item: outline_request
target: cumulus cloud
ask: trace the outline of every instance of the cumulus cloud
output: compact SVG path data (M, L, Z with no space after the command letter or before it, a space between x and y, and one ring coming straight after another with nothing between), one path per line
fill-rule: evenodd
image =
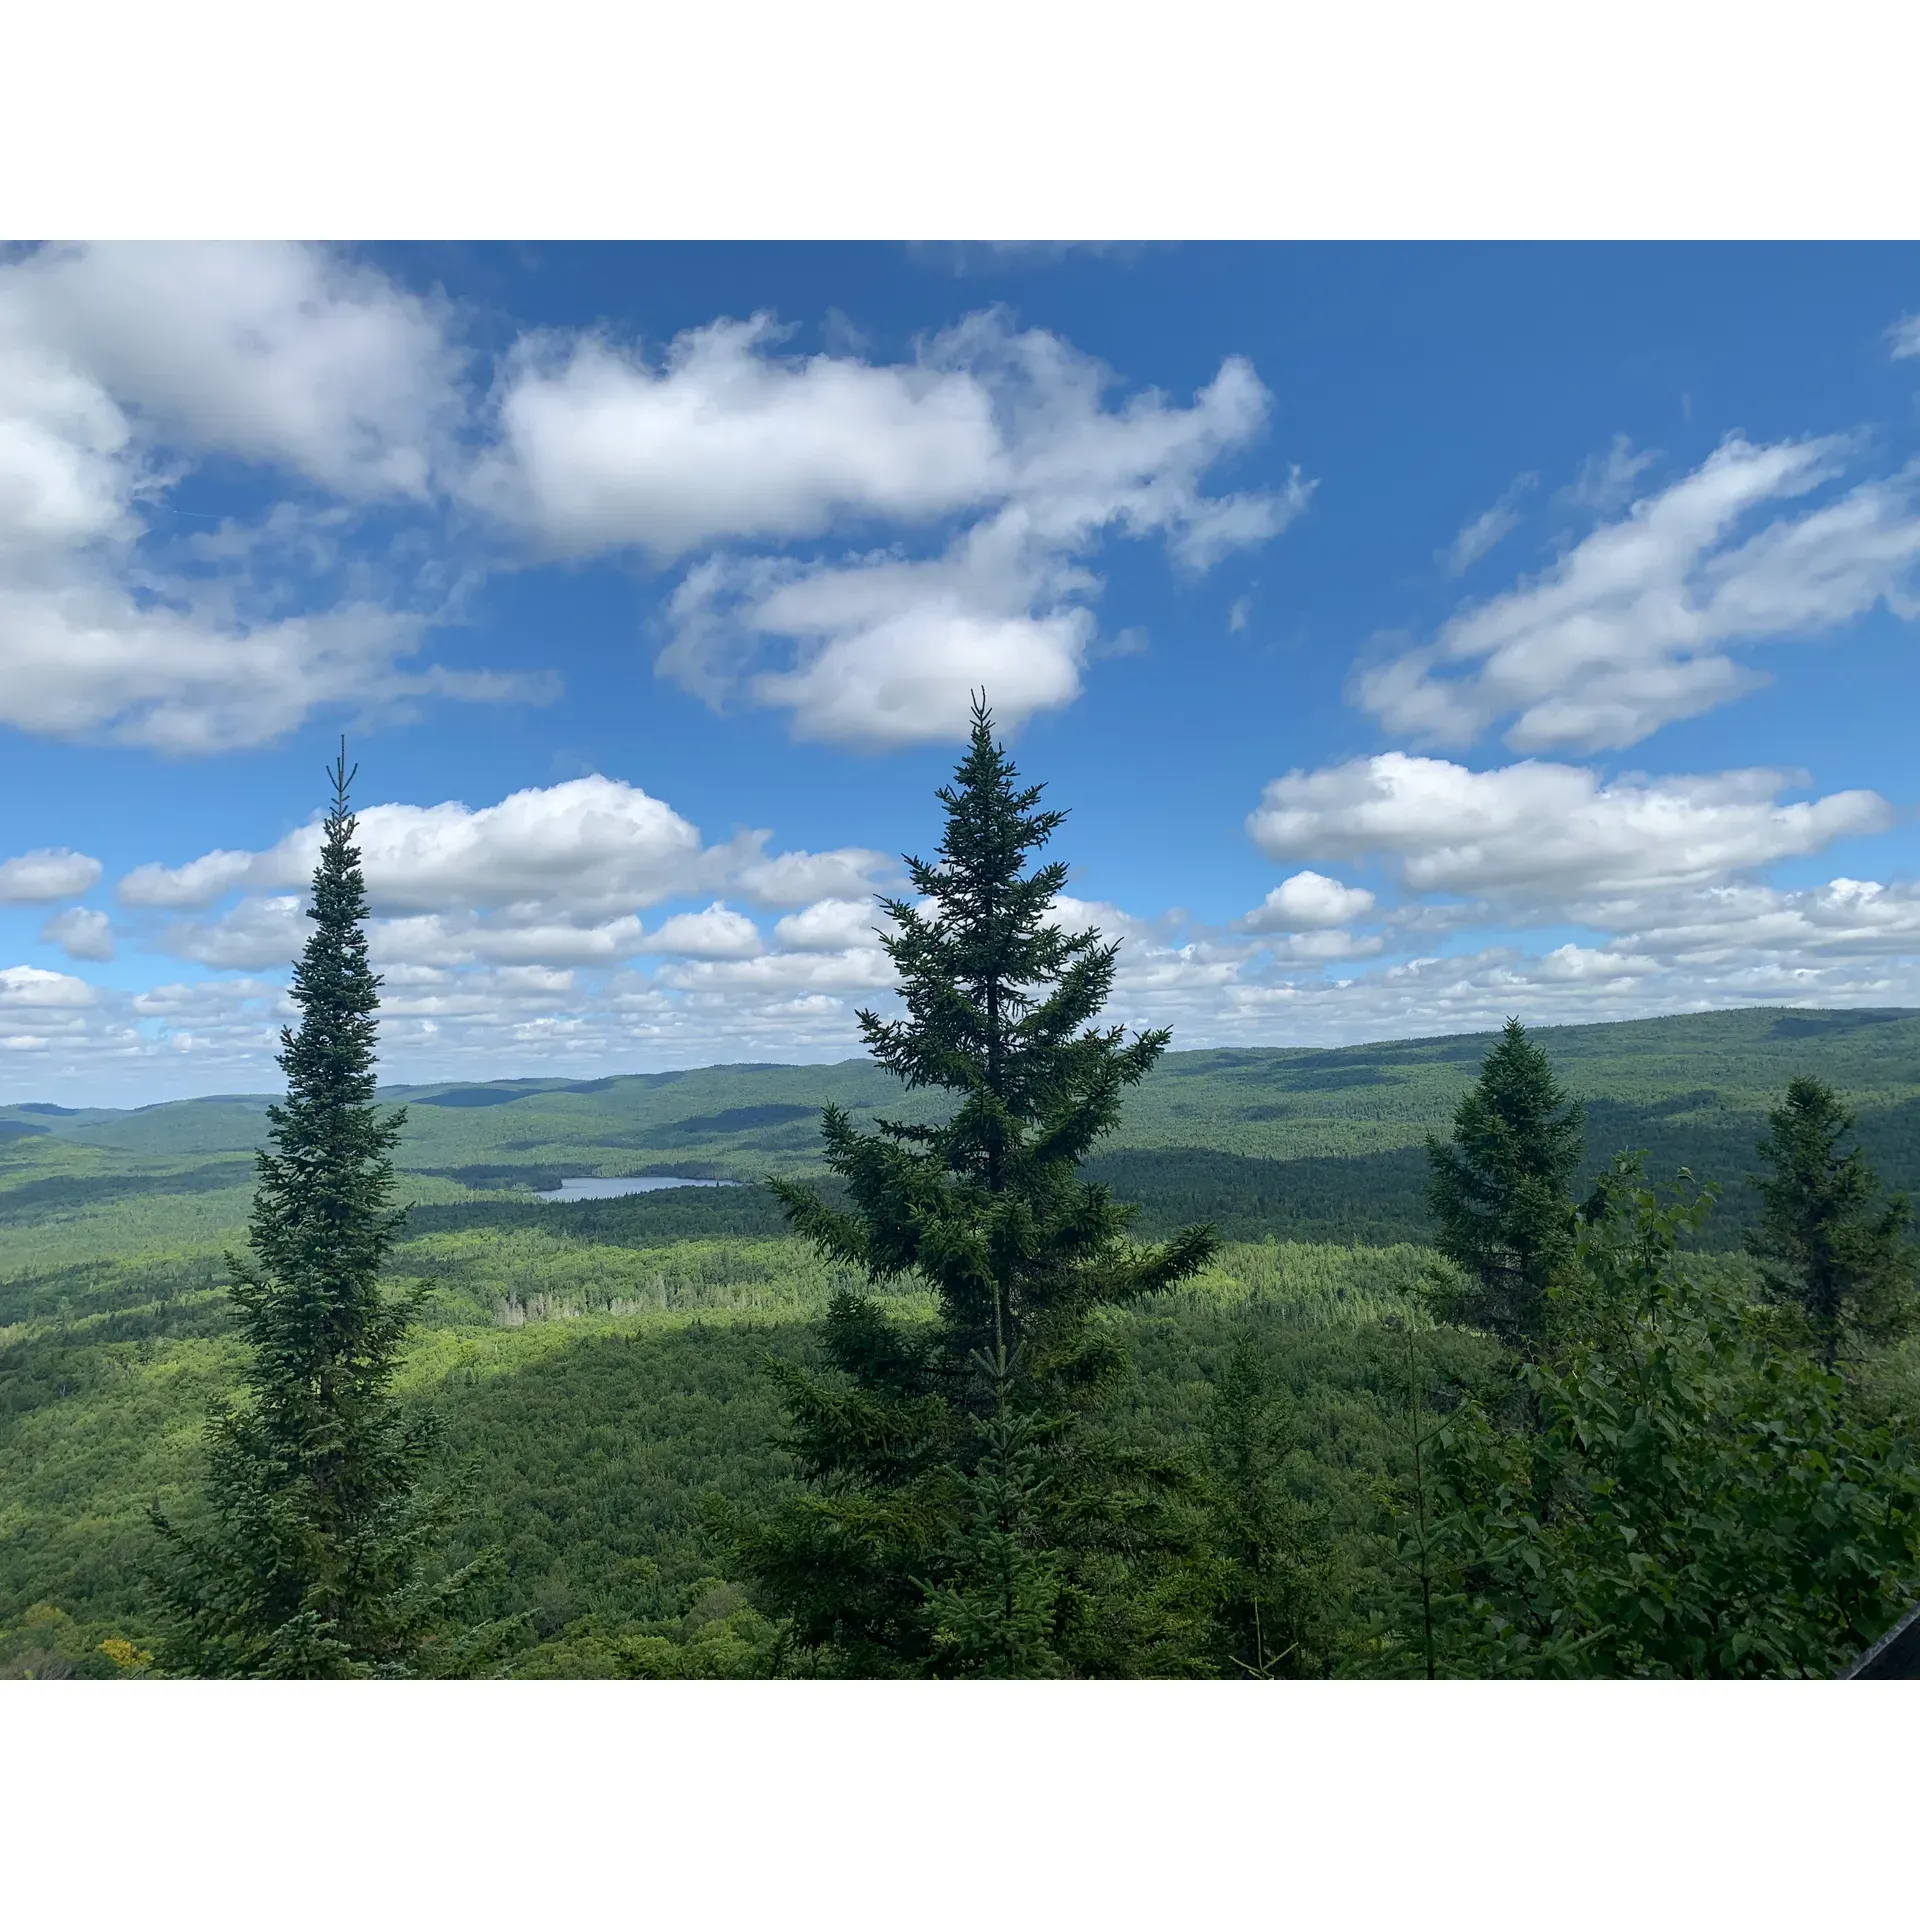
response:
M40 937L43 942L58 945L72 959L106 962L115 958L116 950L109 915L96 910L75 907L49 918L41 928Z
M305 899L290 894L243 900L228 913L211 922L178 922L162 930L159 943L168 952L211 968L250 971L289 965L298 957L312 928L305 915Z
M717 900L700 912L674 915L641 943L646 951L715 959L739 959L759 954L762 944L758 928L746 917Z
M1382 936L1356 934L1342 928L1324 928L1287 934L1274 946L1274 952L1287 961L1318 965L1333 962L1371 957L1382 952L1387 944Z
M1585 916L1590 923L1613 932L1609 950L1653 961L1699 967L1722 967L1757 960L1803 967L1866 959L1881 961L1910 959L1920 951L1920 885L1838 878L1810 888L1782 890L1755 883L1736 883L1691 890L1677 897L1596 902Z
M1517 477L1494 504L1460 529L1450 547L1439 557L1446 572L1455 578L1464 573L1520 525L1519 502L1537 482L1537 475L1526 473Z
M645 906L699 880L704 854L699 831L665 803L622 781L595 774L546 788L522 789L492 807L470 808L462 803L373 805L358 814L358 840L371 903L383 913L506 906L535 911L556 906L586 914ZM119 897L129 905L180 908L205 905L234 890L303 884L313 870L323 832L315 820L259 854L218 850L174 869L150 864L128 874L119 884Z
M784 997L798 993L841 995L889 991L898 979L890 959L878 949L856 949L837 953L779 952L738 959L699 959L669 962L658 969L653 978L662 984L712 1001L715 996L731 1004L737 996L750 1000L769 993Z
M1902 317L1887 330L1891 357L1896 360L1920 356L1920 313Z
M759 953L765 941L749 915L716 899L706 910L676 913L648 932L639 910L723 887L753 908L779 910L829 903L825 914L788 913L783 945L871 945L870 937L830 941L841 914L870 914L847 896L872 892L894 863L868 848L768 853L768 830L752 829L714 846L664 802L625 782L597 774L512 794L494 806L380 804L358 814L358 840L373 918L369 933L372 956L385 969L426 969L436 980L449 969L483 966L608 967L646 953L733 960ZM261 852L218 849L175 867L148 863L123 876L116 891L122 904L143 914L144 936L161 949L210 967L254 972L291 963L306 939L305 891L319 851L322 828L316 819Z
M848 848L822 854L794 852L768 857L760 851L768 835L756 829L736 843L747 849L730 878L754 903L771 908L794 908L830 898L872 894L897 864L893 858L869 848Z
M715 703L736 695L791 712L796 735L854 745L889 746L964 736L970 691L984 684L1007 725L1075 699L1096 628L1086 602L1100 585L1085 563L1107 531L1164 540L1178 565L1200 571L1232 549L1273 538L1305 505L1311 488L1296 475L1282 493L1209 496L1201 490L1207 471L1262 430L1270 399L1246 362L1231 358L1188 407L1149 393L1109 407L1110 373L1049 333L1010 331L1001 315L978 315L927 345L911 374L943 395L973 394L967 417L985 425L978 460L956 468L954 506L972 516L938 553L918 558L889 548L831 561L719 553L691 568L672 596L660 672ZM933 516L922 492L902 486L897 508L871 496L869 510L901 522Z
M774 938L781 947L794 950L832 952L865 947L878 947L885 923L880 909L874 901L831 898L817 901L801 911L784 916L775 924Z
M891 364L839 352L789 355L771 319L722 320L679 336L655 362L603 335L527 338L504 356L490 406L478 413L449 312L333 249L304 245L140 245L31 248L0 263L0 724L198 755L278 740L323 706L403 717L416 699L533 700L553 691L543 677L461 672L414 660L472 571L398 532L378 565L353 516L464 501L536 559L636 552L663 566L697 561L672 600L659 670L696 694L787 710L797 736L874 747L962 734L970 689L986 683L1005 723L1073 700L1097 645L1090 560L1109 534L1156 540L1189 572L1279 533L1311 493L1297 474L1278 492L1206 493L1207 474L1263 430L1270 398L1246 361L1231 358L1186 405L1151 391L1115 399L1109 372L1053 335L978 313ZM152 520L184 473L212 454L275 470L336 497L319 508L283 499L256 520L162 540ZM827 540L862 542L836 557L776 558L764 550ZM923 537L925 553L875 543Z
M399 713L423 695L495 702L539 698L552 689L523 676L433 668L409 672L396 664L419 648L425 633L421 618L369 604L254 626L216 622L191 609L138 600L122 583L77 572L65 585L19 589L0 579L0 723L60 738L146 746L168 754L206 754L268 744L287 735L320 706L347 706L366 719Z
M225 850L215 850L177 868L169 869L155 862L134 869L117 883L116 894L123 904L134 907L184 909L207 906L245 883L263 856Z
M1486 772L1395 752L1359 759L1313 773L1295 772L1271 783L1247 826L1257 845L1275 858L1385 859L1414 890L1549 899L1662 887L1717 878L1789 856L1815 852L1842 835L1881 832L1893 823L1893 811L1878 794L1856 790L1784 805L1775 797L1791 783L1783 773L1763 769L1656 779L1628 777L1606 784L1589 768L1530 761Z
M641 950L644 930L637 915L628 914L589 924L484 914L471 911L379 917L370 926L370 952L376 964L398 979L397 968L438 975L451 968L487 962L503 966L543 965L557 969L611 965Z
M0 1009L8 1012L77 1009L92 1005L96 998L96 989L72 976L24 965L0 968Z
M1122 941L1111 1016L1138 1027L1172 1024L1178 1046L1334 1044L1406 1034L1488 1030L1512 1012L1533 1023L1636 1017L1738 1005L1920 1003L1920 887L1846 878L1791 892L1742 881L1585 895L1554 915L1591 930L1536 953L1505 942L1473 952L1416 953L1364 968L1376 954L1461 928L1419 916L1386 916L1384 939L1339 926L1264 933L1189 929L1174 914L1147 921L1103 901L1063 900L1055 919L1067 927L1097 926ZM375 925L376 950L387 979L380 1045L387 1080L495 1076L506 1071L598 1074L700 1064L716 1059L840 1059L858 1051L855 1007L886 1008L896 981L874 947L829 945L831 908L796 916L822 944L737 957L586 957L583 967L529 958L487 964L423 915ZM177 982L124 996L30 967L0 976L0 1098L75 1097L90 1083L118 1099L272 1084L276 1026L287 1014L283 988L260 978ZM846 901L842 928L857 931L858 903Z
M42 248L0 270L1 299L17 326L51 342L142 417L202 449L283 465L343 495L425 494L436 449L461 409L444 315L384 277L325 248L291 243L181 244L143 242Z
M494 805L377 803L358 813L358 838L371 906L382 915L481 909L534 919L562 917L595 926L673 896L737 882L753 901L770 906L798 905L861 885L890 863L867 848L766 855L767 832L755 830L713 847L670 806L627 782L595 774L543 788L522 789ZM206 907L229 893L302 886L314 868L323 829L315 820L260 853L217 850L177 867L142 865L119 881L118 896L128 906L179 910Z
M99 880L104 870L99 860L66 848L38 850L0 862L0 904L34 904L74 897L85 893Z
M1310 869L1299 872L1268 893L1261 907L1245 917L1244 925L1253 931L1336 928L1368 913L1375 905L1375 896L1366 889L1351 887Z
M1907 587L1920 547L1913 472L1859 484L1837 499L1798 515L1778 515L1741 540L1739 531L1757 512L1806 495L1840 475L1846 447L1834 438L1755 447L1737 436L1726 441L1698 470L1588 536L1547 572L1450 620L1434 641L1358 674L1354 687L1360 703L1391 729L1437 744L1465 744L1508 715L1504 740L1519 752L1625 748L1670 722L1701 713L1761 684L1763 676L1731 656L1734 645L1825 634L1883 602L1905 618L1916 611Z
M271 513L241 551L150 539L151 514L196 459L213 452L277 466L359 501L421 498L456 401L436 315L378 275L314 247L41 247L0 262L0 723L61 738L117 742L177 753L223 752L279 739L322 704L393 716L421 696L489 700L540 696L540 682L514 676L407 667L425 637L425 611L345 578L307 609L276 603L286 540L311 560L311 527Z
M499 443L478 464L469 486L475 498L551 552L573 555L637 547L662 564L730 538L791 540L825 533L842 516L914 521L932 518L986 498L998 484L1002 451L988 392L960 367L918 363L880 367L846 356L776 357L782 330L762 314L747 322L720 321L677 337L657 367L603 338L530 341L507 372L499 407Z

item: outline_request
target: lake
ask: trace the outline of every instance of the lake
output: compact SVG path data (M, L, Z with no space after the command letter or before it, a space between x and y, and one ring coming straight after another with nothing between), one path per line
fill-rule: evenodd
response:
M603 1199L689 1186L702 1187L737 1186L739 1182L645 1176L630 1178L581 1178L563 1179L559 1191L542 1191L538 1197L546 1201L564 1202Z

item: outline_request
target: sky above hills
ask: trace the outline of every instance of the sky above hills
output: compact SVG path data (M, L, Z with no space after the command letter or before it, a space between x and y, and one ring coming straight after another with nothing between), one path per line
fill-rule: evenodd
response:
M829 246L98 247L0 252L0 1098L127 1103L268 1087L327 762L347 731L387 996L382 1072L390 1080L649 1070L723 1060L840 1058L856 1049L852 1010L888 997L871 898L938 837L937 787L984 686L1025 771L1068 808L1069 916L1124 938L1116 1015L1175 1027L1176 1045L1301 1044L1766 1003L1920 1005L1912 705L1920 525L1920 251L1898 246Z

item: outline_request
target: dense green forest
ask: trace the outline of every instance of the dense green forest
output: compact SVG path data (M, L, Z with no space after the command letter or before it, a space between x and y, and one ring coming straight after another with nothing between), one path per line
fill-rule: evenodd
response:
M679 1171L751 1181L774 1167L819 1176L817 1107L832 1097L870 1115L908 1112L865 1062L835 1067L732 1068L506 1091L487 1105L447 1099L502 1088L383 1089L412 1103L398 1196L413 1207L395 1254L395 1278L432 1280L435 1295L400 1382L444 1422L439 1473L469 1478L474 1497L454 1550L500 1549L487 1605L525 1621L514 1667L525 1673L752 1672L771 1631L727 1577L708 1521L713 1495L751 1502L789 1483L766 1352L802 1359L835 1278L758 1183L554 1206L533 1191L564 1176ZM1228 1244L1192 1286L1120 1316L1137 1373L1115 1420L1174 1447L1192 1442L1237 1343L1249 1339L1298 1407L1289 1485L1326 1531L1330 1564L1356 1619L1391 1610L1402 1574L1386 1509L1408 1466L1409 1429L1395 1402L1406 1295L1430 1240L1423 1131L1441 1130L1491 1042L1483 1034L1320 1052L1176 1052L1130 1096L1121 1130L1086 1170L1141 1206L1137 1230L1150 1237L1210 1219ZM221 1258L243 1232L266 1099L178 1102L130 1114L5 1108L0 1158L0 1668L110 1674L151 1647L156 1626L141 1584L149 1502L190 1488L207 1396L232 1384L238 1360ZM1628 1142L1647 1147L1653 1171L1689 1166L1723 1190L1700 1244L1739 1272L1766 1112L1794 1074L1817 1070L1857 1107L1860 1141L1892 1187L1919 1184L1920 1015L1769 1010L1536 1033L1570 1089L1588 1100L1587 1166Z
M1169 1052L1170 1034L1100 1026L1118 948L1050 919L1067 868L1029 862L1062 818L1021 787L981 708L936 860L907 864L923 901L885 901L904 1017L859 1016L869 1058L830 1066L739 1065L647 1076L376 1088L378 1001L343 745L281 1057L287 1092L110 1111L34 1103L0 1110L0 1674L1047 1675L1785 1674L1830 1672L1900 1613L1920 1582L1920 1274L1904 1190L1920 1178L1920 1013L1770 1010L1323 1049ZM545 1196L570 1178L649 1175L724 1182L563 1204Z
M1337 1049L1174 1051L1126 1097L1119 1125L1090 1158L1088 1172L1145 1207L1144 1232L1187 1218L1212 1218L1227 1237L1402 1241L1426 1238L1424 1134L1444 1127L1489 1045L1483 1033ZM578 1082L543 1080L380 1089L410 1113L396 1156L406 1200L439 1207L557 1187L563 1178L659 1174L747 1181L820 1170L819 1110L831 1100L863 1120L928 1118L940 1109L937 1095L904 1092L869 1061L823 1066L745 1065ZM1754 1217L1745 1181L1767 1109L1796 1074L1819 1073L1858 1111L1860 1142L1894 1186L1920 1185L1920 1011L1752 1009L1595 1026L1539 1029L1535 1036L1587 1107L1587 1171L1627 1146L1646 1149L1650 1176L1668 1178L1682 1165L1722 1183L1723 1203L1709 1233L1732 1247ZM244 1221L269 1094L166 1103L129 1112L0 1106L0 1275L34 1259L16 1230L43 1227L49 1262L74 1238L98 1232L115 1252L203 1237ZM727 1206L679 1193L656 1206Z

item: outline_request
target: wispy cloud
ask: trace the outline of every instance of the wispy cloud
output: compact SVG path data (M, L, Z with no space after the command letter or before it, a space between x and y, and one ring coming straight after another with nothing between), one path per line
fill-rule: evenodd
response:
M1520 523L1519 502L1537 483L1537 475L1525 472L1513 481L1495 504L1460 529L1451 546L1438 556L1448 576L1459 577L1509 535Z
M1862 483L1826 504L1795 515L1777 509L1832 482L1843 472L1851 443L1833 438L1755 446L1735 435L1695 471L1591 533L1547 571L1453 616L1433 641L1357 673L1352 687L1361 705L1392 731L1438 745L1464 745L1506 718L1505 743L1520 752L1593 751L1632 745L1671 721L1702 713L1764 683L1764 676L1732 655L1738 645L1825 634L1883 602L1904 618L1920 612L1910 586L1920 553L1920 469ZM1736 536L1768 507L1775 515L1743 538Z

